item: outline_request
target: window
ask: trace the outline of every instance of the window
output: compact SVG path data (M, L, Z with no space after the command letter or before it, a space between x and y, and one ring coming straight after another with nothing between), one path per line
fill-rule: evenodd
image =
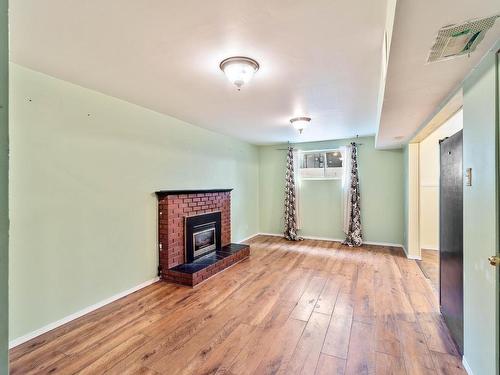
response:
M304 151L299 153L299 168L300 170L299 177L303 179L341 179L343 172L343 152L339 149L334 149L332 150Z

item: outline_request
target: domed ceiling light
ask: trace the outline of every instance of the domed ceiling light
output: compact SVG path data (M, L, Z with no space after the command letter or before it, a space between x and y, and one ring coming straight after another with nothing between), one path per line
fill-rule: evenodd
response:
M220 64L220 68L225 74L231 83L235 85L239 92L243 85L249 82L254 75L259 69L259 65L257 61L248 57L238 56L225 58Z
M290 119L290 122L294 128L298 130L301 135L302 133L302 132L309 124L311 120L311 118L307 117L297 117Z

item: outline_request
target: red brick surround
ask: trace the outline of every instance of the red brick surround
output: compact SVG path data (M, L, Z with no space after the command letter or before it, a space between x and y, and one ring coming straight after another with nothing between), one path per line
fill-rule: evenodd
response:
M160 266L163 271L184 263L185 258L184 239L184 223L185 217L197 215L217 211L221 211L221 237L222 247L231 243L230 191L224 191L222 192L215 192L184 194L167 194L157 193L159 202L159 223L158 234L160 249Z
M250 247L247 246L245 249L226 258L199 271L192 274L188 274L180 272L176 272L175 270L167 270L163 275L164 280L189 286L194 286L198 284L228 267L246 258L250 255Z

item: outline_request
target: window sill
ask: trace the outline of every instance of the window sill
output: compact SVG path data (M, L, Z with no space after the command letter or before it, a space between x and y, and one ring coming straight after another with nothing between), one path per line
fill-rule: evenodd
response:
M342 178L340 177L301 177L298 179L303 180L309 180L313 181L318 180L342 180Z

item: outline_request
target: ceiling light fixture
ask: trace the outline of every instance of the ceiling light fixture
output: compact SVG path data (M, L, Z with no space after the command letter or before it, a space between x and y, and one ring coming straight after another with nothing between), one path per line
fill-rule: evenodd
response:
M225 59L220 63L219 67L225 74L231 83L235 85L239 91L244 84L249 82L254 75L259 69L259 65L257 61L248 57L238 56L230 57Z
M290 119L290 122L294 128L298 130L301 135L302 133L302 132L309 124L311 120L311 118L307 117L297 117Z

